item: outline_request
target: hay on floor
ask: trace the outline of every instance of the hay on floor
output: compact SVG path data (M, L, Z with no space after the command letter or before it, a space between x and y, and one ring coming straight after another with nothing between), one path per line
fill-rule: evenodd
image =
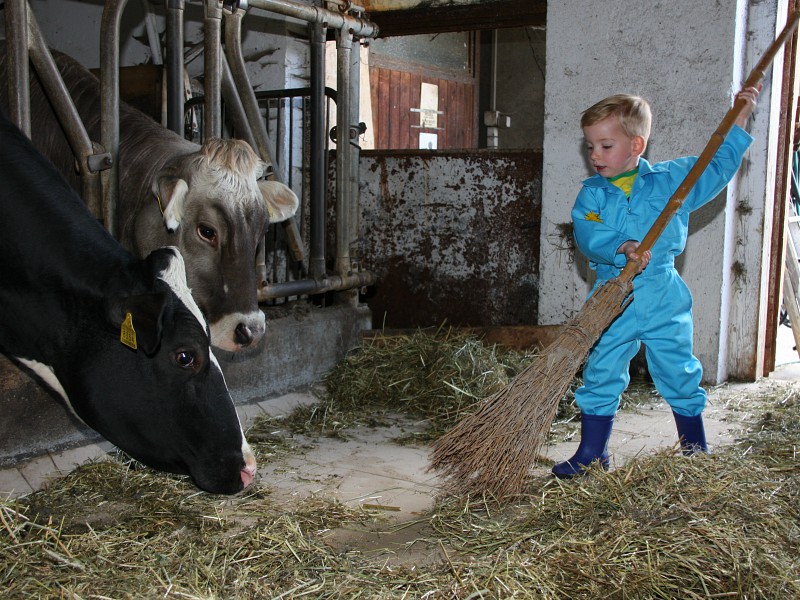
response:
M383 512L351 508L326 497L298 498L290 504L272 497L268 480L241 496L230 498L201 493L183 478L167 476L119 459L87 465L41 491L15 501L0 501L0 591L8 598L152 598L185 599L324 598L417 599L472 598L749 598L790 599L800 597L800 404L796 387L772 385L724 399L748 430L734 445L718 447L715 454L687 458L670 451L640 457L619 468L577 481L563 482L548 478L530 480L524 498L516 505L501 508L477 498L466 500L443 497L428 514L418 516L423 535L411 542L436 553L434 562L394 564L368 549L331 543L332 529L363 525L398 529L406 524L389 524ZM255 444L261 460L280 460L297 449L266 439Z

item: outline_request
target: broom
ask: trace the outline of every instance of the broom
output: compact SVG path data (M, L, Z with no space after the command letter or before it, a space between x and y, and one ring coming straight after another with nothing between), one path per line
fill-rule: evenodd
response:
M560 401L591 349L607 326L623 311L632 298L632 281L638 270L639 261L629 261L619 275L596 290L576 316L563 326L561 334L506 387L483 401L477 411L461 420L433 444L429 469L443 474L446 487L459 494L487 494L499 500L520 494L530 467L546 440ZM737 100L714 133L694 166L673 195L637 249L637 254L650 250L708 165L746 104L746 100ZM791 14L784 29L768 48L742 87L756 87L763 79L764 73L797 25L800 14L800 9Z

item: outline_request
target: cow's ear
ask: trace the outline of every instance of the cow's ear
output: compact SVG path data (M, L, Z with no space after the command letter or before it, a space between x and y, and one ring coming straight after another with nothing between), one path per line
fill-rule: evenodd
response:
M120 328L120 343L126 345L135 350L141 350L149 356L153 355L158 348L162 334L162 325L163 315L166 304L166 295L162 293L152 293L124 297L111 304L111 318L113 323Z
M184 211L184 201L188 191L188 186L184 179L161 177L156 183L154 192L157 196L158 201L162 211L165 227L170 233L174 233L178 228L182 220Z
M258 183L261 192L265 202L269 216L269 222L272 223L282 222L292 217L297 211L299 204L299 200L295 193L287 186L282 183L275 181L265 180Z

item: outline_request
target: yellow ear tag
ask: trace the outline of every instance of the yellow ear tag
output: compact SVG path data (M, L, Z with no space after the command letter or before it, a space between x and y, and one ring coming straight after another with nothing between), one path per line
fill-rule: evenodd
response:
M131 312L127 312L124 320L121 326L120 337L121 343L135 350L137 349L136 333L133 325Z

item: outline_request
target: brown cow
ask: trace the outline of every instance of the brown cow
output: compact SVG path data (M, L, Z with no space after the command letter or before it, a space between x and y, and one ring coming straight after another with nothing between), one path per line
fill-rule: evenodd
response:
M244 141L213 139L200 146L180 137L131 106L120 103L119 203L120 243L142 258L155 248L171 245L179 248L185 260L188 282L196 301L210 323L212 345L232 352L253 345L265 334L265 319L257 304L257 285L254 264L268 225L291 218L298 207L298 198L288 187L278 182L260 180L267 166ZM73 155L35 74L31 69L31 119L33 144L48 157L76 190L81 190ZM54 58L91 139L100 140L100 92L97 78L70 57L53 51ZM0 106L7 111L7 82L4 78L0 96ZM6 48L0 47L0 73L6 74Z

